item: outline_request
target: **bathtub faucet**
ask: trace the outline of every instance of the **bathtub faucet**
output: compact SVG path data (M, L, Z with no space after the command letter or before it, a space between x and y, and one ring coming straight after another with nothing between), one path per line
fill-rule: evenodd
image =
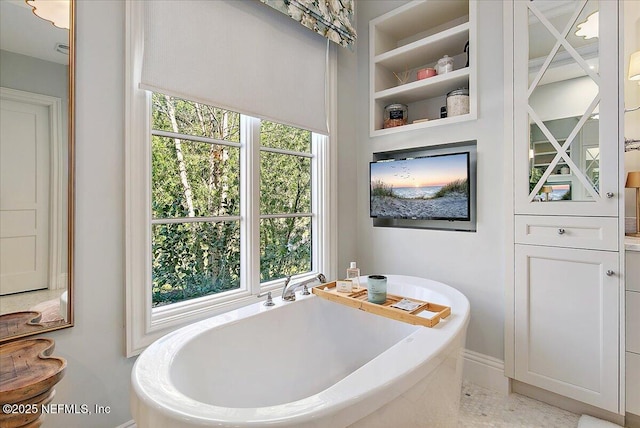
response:
M300 287L305 286L313 282L318 281L321 283L326 283L326 277L321 273L314 277L296 284L289 285L291 280L291 276L287 276L283 289L282 298L285 301L296 301L295 291Z

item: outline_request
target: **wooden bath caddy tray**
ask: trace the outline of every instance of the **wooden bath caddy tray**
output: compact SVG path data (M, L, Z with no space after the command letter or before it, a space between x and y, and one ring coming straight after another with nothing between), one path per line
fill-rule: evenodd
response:
M382 304L375 304L367 301L367 288L361 288L357 291L345 293L336 291L336 282L330 282L313 287L311 291L318 296L331 301L396 320L411 324L432 327L438 324L441 318L447 318L451 312L451 307L424 301L418 299L399 296L387 293L386 301ZM421 304L415 310L408 311L392 307L391 306L404 299ZM428 317L426 311L434 313Z

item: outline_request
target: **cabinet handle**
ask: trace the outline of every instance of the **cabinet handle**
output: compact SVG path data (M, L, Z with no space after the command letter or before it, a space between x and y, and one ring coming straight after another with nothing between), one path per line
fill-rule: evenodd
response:
M606 195L606 197L610 199L614 197L614 193L610 192L607 192Z
M561 235L565 234L565 229L563 228L559 228L558 230L558 234Z
M607 270L606 273L607 276L612 276L614 275L614 271L612 270Z

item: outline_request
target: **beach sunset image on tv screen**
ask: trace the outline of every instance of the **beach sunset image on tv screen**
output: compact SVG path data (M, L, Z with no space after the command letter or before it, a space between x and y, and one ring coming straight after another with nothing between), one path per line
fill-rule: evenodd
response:
M370 217L383 218L469 220L469 153L461 153L405 159L379 161L370 163L371 190L370 194Z

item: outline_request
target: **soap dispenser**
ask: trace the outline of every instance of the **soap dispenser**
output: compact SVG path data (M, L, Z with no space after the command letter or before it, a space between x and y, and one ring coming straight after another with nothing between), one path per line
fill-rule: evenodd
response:
M347 270L347 279L351 279L354 291L360 289L359 276L360 278L360 269L356 267L356 262L352 262L351 261L350 266Z

